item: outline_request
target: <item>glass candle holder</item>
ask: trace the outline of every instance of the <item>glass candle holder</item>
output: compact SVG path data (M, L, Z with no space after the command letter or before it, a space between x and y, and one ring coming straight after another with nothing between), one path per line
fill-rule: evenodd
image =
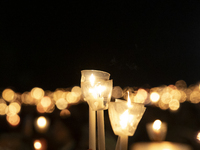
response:
M84 100L86 100L91 108L95 111L98 110L103 110L108 109L108 103L110 102L112 89L112 84L113 84L112 80L109 80L110 74L106 72L102 71L94 70L85 70L81 71L82 76L81 77L81 87L83 95Z
M148 123L146 126L148 135L149 135L150 140L155 141L161 141L165 140L166 135L167 131L167 123L163 122L159 121L161 120L156 120L152 123Z
M137 127L137 126L143 115L146 109L143 104L137 103L131 103L131 106L127 105L127 101L118 100L115 102L110 102L109 104L108 113L109 111L109 116L112 128L116 136L117 135L119 136L124 135L129 136L133 136Z

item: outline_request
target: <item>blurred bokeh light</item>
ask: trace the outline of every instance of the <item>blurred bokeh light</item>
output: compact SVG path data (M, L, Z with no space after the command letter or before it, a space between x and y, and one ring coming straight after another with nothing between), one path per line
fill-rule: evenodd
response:
M15 97L15 92L11 89L5 89L2 93L2 95L3 99L4 99L9 102L13 101Z

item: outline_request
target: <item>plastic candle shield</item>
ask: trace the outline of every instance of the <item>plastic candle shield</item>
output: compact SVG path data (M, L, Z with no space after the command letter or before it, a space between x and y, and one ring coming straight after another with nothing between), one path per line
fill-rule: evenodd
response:
M111 124L113 130L115 134L116 135L120 135L133 136L137 127L137 126L143 115L146 109L143 104L135 103L131 103L131 107L127 105L127 101L117 101L115 102L111 102L110 101L108 110Z
M110 74L106 72L94 70L84 70L82 71L81 72L82 75L81 80L81 87L83 95L84 100L86 100L91 108L96 111L97 110L103 110L108 109L108 103L110 102L112 89L112 80L109 80Z

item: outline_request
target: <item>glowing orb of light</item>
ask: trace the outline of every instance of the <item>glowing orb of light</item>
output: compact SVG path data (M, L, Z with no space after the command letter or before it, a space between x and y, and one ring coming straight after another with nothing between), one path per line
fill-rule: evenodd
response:
M150 100L153 102L157 102L160 98L160 95L156 92L152 92L150 96Z
M41 101L41 105L44 107L49 107L51 105L51 101L50 97L46 96L42 98Z
M154 121L153 125L153 129L156 130L160 130L162 122L161 121L157 119L157 120Z
M77 97L81 96L82 92L80 87L78 86L74 86L71 91L72 92L74 92L77 96Z
M68 103L78 103L80 99L81 98L77 97L77 95L73 92L69 92L66 97Z
M44 94L44 90L41 88L36 87L32 89L31 92L31 96L36 99L38 99L38 100L43 98Z
M197 136L197 140L200 141L200 132L198 132Z
M7 114L6 119L10 125L15 126L17 126L20 122L20 117L16 114L12 115L8 115Z
M43 116L42 116L37 119L37 123L38 127L43 128L47 125L47 121L45 117Z
M40 141L39 140L35 140L34 143L34 148L37 149L37 150L42 148L42 145Z
M57 108L61 110L65 109L68 105L68 102L63 98L61 98L57 100L56 103Z
M169 108L174 111L178 110L180 106L180 104L178 100L176 99L172 99L169 103Z
M137 92L136 96L134 98L134 102L139 103L144 103L146 99L148 94L147 94L146 90L143 89L139 89Z
M21 108L20 104L17 102L14 102L10 103L8 107L9 113L14 114L16 114L20 112Z
M7 101L9 102L13 100L15 96L15 92L13 90L9 89L5 89L2 93L2 97Z

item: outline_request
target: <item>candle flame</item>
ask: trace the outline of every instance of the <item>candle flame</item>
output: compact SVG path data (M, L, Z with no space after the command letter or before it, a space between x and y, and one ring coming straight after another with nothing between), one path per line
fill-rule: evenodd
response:
M127 126L129 118L129 114L127 109L120 117L120 124L123 130L124 129L127 127Z
M95 78L93 74L91 74L90 78L90 82L93 87L94 85Z
M128 107L131 107L131 102L129 94L129 91L127 91L128 95L127 102Z
M105 91L106 87L104 86L98 85L100 86L96 86L93 88L89 89L89 92L92 93L92 94L94 98L101 97L103 91Z
M155 120L153 124L153 129L156 131L160 130L162 122L159 120Z
M132 122L134 118L133 119L134 116L129 114L128 109L120 116L120 124L122 129L125 129L127 126L129 122L130 124L131 126L132 124Z

